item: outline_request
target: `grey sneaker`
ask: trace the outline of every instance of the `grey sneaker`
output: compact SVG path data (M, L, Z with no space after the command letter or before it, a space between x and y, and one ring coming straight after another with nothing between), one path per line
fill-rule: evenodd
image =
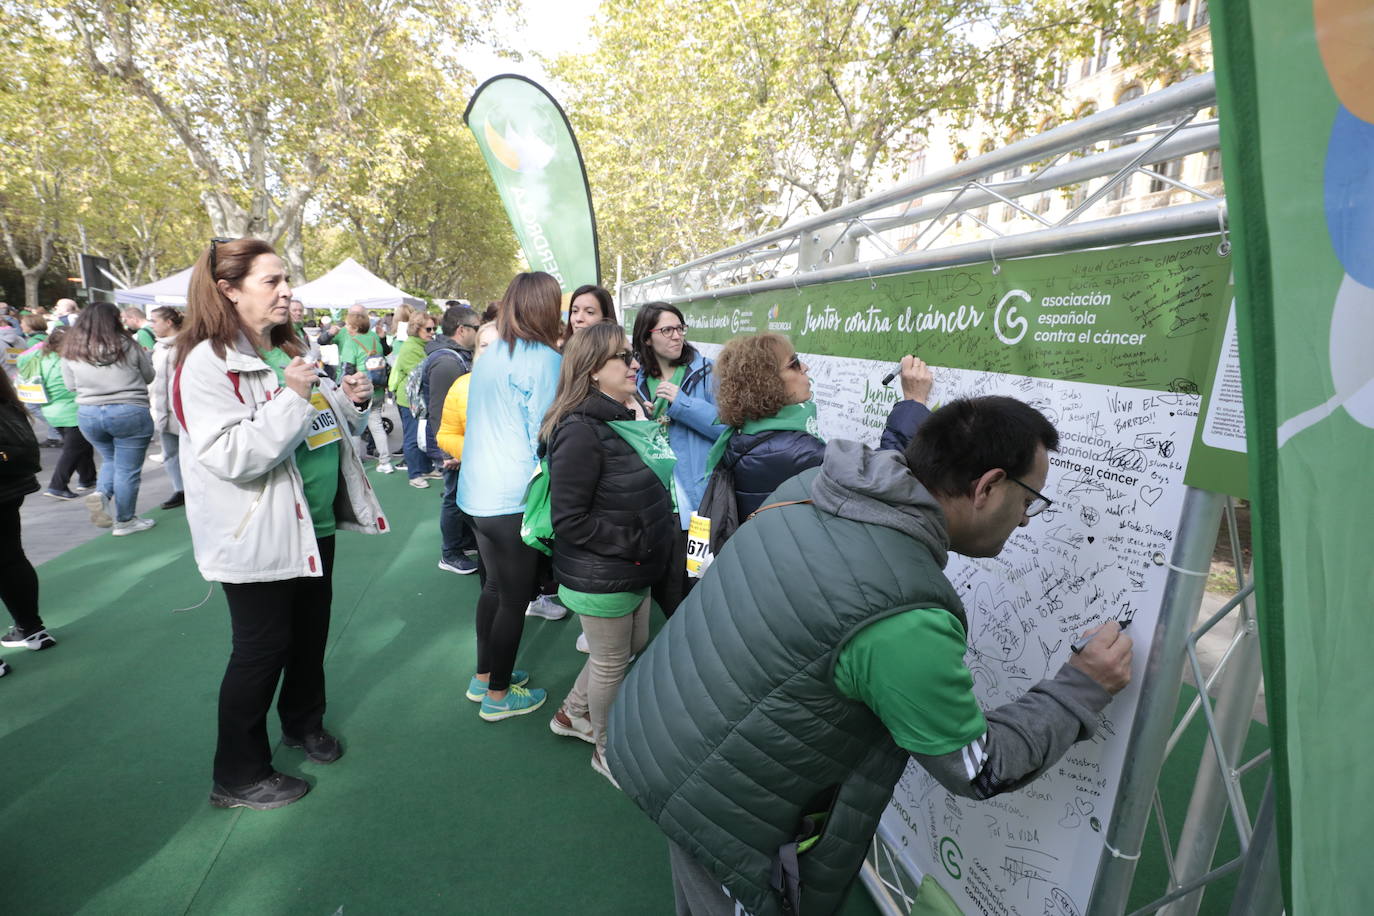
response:
M413 477L408 479L408 485L417 489L425 489L429 488L429 481L422 476L418 477Z
M112 535L117 536L123 536L147 530L155 526L156 522L154 519L135 516L126 521L114 521Z
M84 502L89 512L92 524L101 528L111 528L114 521L109 513L109 500L101 493L97 492L86 495Z
M244 807L256 810L270 810L286 806L300 799L309 791L310 785L303 780L274 770L271 775L256 783L233 789L214 784L210 796L212 806L224 808Z
M450 558L442 558L437 565L439 569L462 575L468 575L478 571L478 563L464 555L460 555Z
M566 617L568 613L568 609L555 601L551 596L541 595L529 603L525 616L539 617L550 620L560 620Z
M0 646L11 648L23 648L35 651L47 649L56 645L56 641L44 627L32 632L28 632L15 624L0 640Z

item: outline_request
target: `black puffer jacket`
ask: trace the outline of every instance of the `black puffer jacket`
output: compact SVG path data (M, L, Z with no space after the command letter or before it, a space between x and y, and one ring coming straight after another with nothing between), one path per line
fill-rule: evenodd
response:
M593 393L555 427L548 446L551 516L554 531L553 568L556 581L574 590L599 594L635 590L655 585L666 572L678 526L668 490L628 443L608 425L608 421L633 420L633 412L603 394Z
M36 475L40 469L39 447L25 411L18 405L0 404L0 504L20 499L40 488Z
M825 443L804 431L783 430L734 435L727 444L721 463L732 468L740 523L759 508L773 491L785 481L807 469L821 466L825 451ZM880 449L904 450L930 412L925 405L913 400L902 400L894 403L881 438Z

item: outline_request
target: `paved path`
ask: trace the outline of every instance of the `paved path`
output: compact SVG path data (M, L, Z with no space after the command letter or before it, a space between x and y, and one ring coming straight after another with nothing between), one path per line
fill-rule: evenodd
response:
M95 537L111 537L110 530L93 526L83 500L61 501L46 497L39 491L27 497L21 510L24 550L35 567ZM161 462L160 449L155 445L150 448L144 465L141 488L137 506L139 514L149 514L172 494L171 481ZM43 470L38 477L45 489L58 456L58 449L43 448L41 452ZM137 543L138 535L131 535L127 539L132 545Z

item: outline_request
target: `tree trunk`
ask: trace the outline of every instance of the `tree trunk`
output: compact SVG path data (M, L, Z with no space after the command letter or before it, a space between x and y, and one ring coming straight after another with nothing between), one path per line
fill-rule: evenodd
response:
M40 305L39 298L39 285L41 278L47 267L47 258L35 266L22 271L25 292L26 308L32 311Z

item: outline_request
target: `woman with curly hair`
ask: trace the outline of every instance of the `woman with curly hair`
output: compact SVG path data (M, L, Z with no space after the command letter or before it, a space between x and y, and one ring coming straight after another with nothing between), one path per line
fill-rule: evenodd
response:
M786 336L772 333L736 337L726 344L715 363L718 382L716 402L720 418L728 427L713 446L707 460L708 474L722 461L732 471L740 520L752 514L781 483L802 471L821 465L825 447L820 435L809 371ZM883 449L903 450L930 412L924 403L934 382L926 364L912 355L902 358L900 375L904 398L894 404L880 443Z

